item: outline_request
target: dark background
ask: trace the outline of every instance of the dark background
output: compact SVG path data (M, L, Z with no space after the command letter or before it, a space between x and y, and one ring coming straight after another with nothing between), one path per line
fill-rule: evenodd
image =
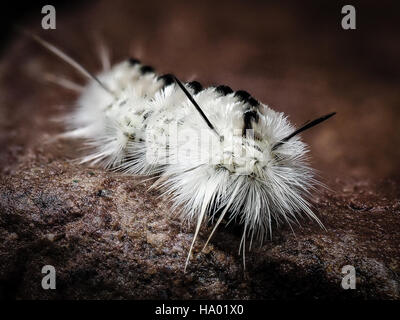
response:
M56 1L57 30L41 30L41 4L12 3L8 10L2 10L0 79L0 297L16 298L239 298L348 298L399 299L400 247L400 177L399 173L400 145L400 40L399 6L396 1L143 1L104 0L83 2ZM275 110L285 112L296 126L331 111L338 112L334 118L302 134L303 140L309 144L312 164L319 172L319 179L329 187L313 194L314 211L328 229L323 230L311 222L302 221L302 227L295 226L295 236L286 225L276 230L271 240L248 253L246 275L237 252L241 234L223 227L212 242L210 253L193 261L184 276L181 271L192 236L192 228L183 230L179 222L168 218L171 207L132 178L71 162L81 155L79 143L52 140L63 128L54 118L69 112L77 97L74 93L44 81L44 74L59 75L83 84L84 80L68 66L29 39L11 30L15 23L39 35L63 49L94 73L101 70L96 45L101 41L111 50L113 63L133 56L154 67L159 74L171 72L183 80L196 79L205 85L226 84L236 90L243 89ZM38 287L41 277L39 266L49 263L57 265L60 290L45 292ZM355 265L359 276L358 289L344 293L340 286L342 265ZM354 4L357 14L357 30L341 29L341 7L346 4ZM207 228L199 237L199 248L209 234Z
M379 178L398 176L398 160L400 155L399 114L397 89L400 80L398 4L394 1L287 1L242 1L196 2L173 1L127 2L59 1L53 2L57 11L57 30L40 30L42 3L17 2L3 12L1 42L3 55L10 41L16 34L12 29L13 25L24 26L58 45L82 62L95 73L99 68L96 45L99 40L111 48L114 62L132 55L140 56L147 63L156 67L159 72L173 72L184 78L194 77L205 84L224 83L238 89L243 88L274 109L286 112L297 125L331 111L338 111L334 124L324 124L326 130L318 128L304 134L313 151L317 168L334 175ZM343 30L340 23L342 18L341 9L344 4L354 4L357 14L357 30ZM99 9L91 13L91 8Z

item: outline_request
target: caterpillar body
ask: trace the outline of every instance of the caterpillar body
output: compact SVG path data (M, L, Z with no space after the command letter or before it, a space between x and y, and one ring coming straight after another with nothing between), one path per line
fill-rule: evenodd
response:
M101 165L106 168L120 170L131 175L144 175L156 178L154 186L160 188L173 202L172 210L179 212L183 220L196 223L196 228L185 266L185 271L201 224L214 220L215 224L205 247L222 220L235 221L243 226L243 234L239 247L245 257L246 239L250 238L250 246L254 238L261 241L272 232L272 223L286 222L290 224L297 221L298 216L304 214L323 226L311 209L307 199L311 191L318 182L313 178L313 170L309 167L306 155L308 151L306 144L299 139L299 133L331 117L332 113L307 123L296 131L284 114L273 110L266 105L258 101L245 91L235 91L224 85L204 88L196 81L182 84L174 75L157 75L151 67L141 64L139 60L131 59L117 64L95 76L85 70L71 58L41 38L32 36L36 40L90 78L81 92L74 111L67 118L68 130L64 137L84 139L89 149L82 161Z

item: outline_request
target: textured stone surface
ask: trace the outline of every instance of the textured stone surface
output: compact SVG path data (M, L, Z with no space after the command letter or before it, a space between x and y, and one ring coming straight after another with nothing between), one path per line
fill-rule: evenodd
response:
M356 298L399 299L400 245L400 181L398 173L399 147L399 67L395 64L399 51L390 14L384 17L371 15L374 29L365 23L374 7L366 7L360 29L351 34L339 29L340 8L333 6L318 12L318 5L308 3L301 6L253 3L180 3L170 2L133 4L103 1L58 11L57 31L40 32L43 36L60 45L94 71L99 69L92 35L100 35L111 48L115 61L130 56L138 56L161 72L173 72L183 79L195 78L207 84L227 84L236 89L247 89L258 99L287 114L297 124L333 110L339 112L335 119L304 134L304 140L310 144L313 163L328 188L314 195L315 212L323 222L327 231L306 220L292 232L288 225L276 230L271 239L247 252L245 273L238 252L241 229L235 226L221 227L204 254L198 254L212 227L203 228L187 273L183 274L183 267L193 234L193 227L183 226L172 214L168 202L155 191L148 191L149 183L140 179L77 164L74 160L80 155L80 143L52 139L64 129L53 119L71 109L77 95L42 80L45 73L61 74L83 83L74 72L27 39L16 37L9 44L0 62L0 298L184 298L239 299L266 298ZM47 292L41 288L41 267L47 264L55 265L57 272L57 290ZM349 264L355 266L357 273L357 290L341 289L342 267ZM31 30L38 31L40 17L34 16L26 24Z

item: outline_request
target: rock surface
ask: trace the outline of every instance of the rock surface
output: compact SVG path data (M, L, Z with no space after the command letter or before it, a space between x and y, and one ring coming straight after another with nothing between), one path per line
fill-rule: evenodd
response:
M335 120L304 134L304 140L311 145L313 164L328 187L313 196L315 212L325 225L326 231L306 219L292 231L287 225L275 230L272 239L246 253L246 272L237 253L242 231L234 226L219 229L205 253L198 254L212 227L203 227L187 272L183 273L184 262L193 236L193 226L184 226L174 217L167 200L159 197L158 191L148 191L149 183L140 179L78 164L74 161L80 154L80 143L53 139L63 128L54 118L67 113L77 96L73 93L42 81L46 73L60 74L83 83L74 72L27 39L16 35L3 55L0 66L0 298L23 299L95 299L99 298L128 299L271 299L284 298L399 299L400 245L400 181L398 173L399 145L399 67L395 68L399 50L394 31L390 29L392 16L378 17L373 31L367 25L351 34L339 29L340 9L334 6L323 9L309 3L300 7L294 4L238 3L212 2L186 3L169 2L130 4L120 1L101 1L58 11L57 30L39 33L65 49L93 71L99 70L88 43L93 44L93 34L102 35L112 51L115 62L130 55L138 56L162 72L173 72L185 80L194 75L205 84L220 83L248 90L258 99L287 114L297 124L332 110L339 112ZM42 290L43 265L54 265L57 273L57 290ZM356 290L344 290L341 285L345 264L356 268ZM25 25L36 32L41 17L33 15Z

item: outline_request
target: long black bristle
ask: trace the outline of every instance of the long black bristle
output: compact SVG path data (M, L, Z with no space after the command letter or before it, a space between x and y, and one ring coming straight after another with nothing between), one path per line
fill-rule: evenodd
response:
M293 137L298 134L317 125L322 122L328 119L336 114L336 112L333 112L318 118L312 121L308 122L304 125L303 126L296 130L291 134L283 139L279 142L275 144L272 148L272 150L274 150L281 145L286 142Z
M218 133L212 124L206 116L200 107L188 91L180 81L180 80L175 77L174 78L175 80L178 85L189 99L196 109L200 114L207 124L211 130L213 130L222 140L222 138Z
M114 97L115 97L115 93L95 75L90 72L79 63L71 57L57 47L38 36L23 29L17 27L17 30L32 39L45 48L57 56L76 70L88 78L95 81L97 84Z

